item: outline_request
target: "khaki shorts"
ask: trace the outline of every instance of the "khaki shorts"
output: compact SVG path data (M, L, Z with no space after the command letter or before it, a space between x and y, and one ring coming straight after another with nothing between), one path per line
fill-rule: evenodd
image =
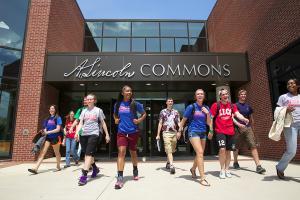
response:
M247 127L245 128L236 128L236 143L237 147L235 148L240 149L238 148L242 147L242 143L245 142L247 145L249 149L256 148L256 144L254 135L253 131L251 127Z
M176 136L176 132L172 132L166 131L167 132L163 132L163 136L165 152L168 154L169 153L174 153L176 150L177 139Z

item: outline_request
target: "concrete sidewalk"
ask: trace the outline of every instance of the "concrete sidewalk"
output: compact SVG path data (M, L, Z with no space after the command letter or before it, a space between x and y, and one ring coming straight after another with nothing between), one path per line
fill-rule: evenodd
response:
M114 190L116 170L116 162L98 162L101 172L96 179L89 179L88 184L84 186L77 186L78 178L81 173L81 166L73 166L58 172L53 172L56 165L53 159L49 159L42 163L38 175L32 175L26 170L34 165L31 163L26 163L3 168L0 169L0 189L1 199L6 200L29 199L27 200L46 199L50 199L94 200L98 199L109 200L115 200L119 199L128 200L149 200L184 199L189 200L205 198L205 200L216 199L241 200L257 200L266 198L274 200L291 199L299 199L300 195L300 164L290 164L285 173L287 177L286 180L279 180L276 175L275 166L276 162L270 161L262 161L263 166L267 171L265 175L255 173L255 165L253 161L246 157L241 157L240 165L243 169L237 170L232 169L233 177L222 180L218 178L219 172L219 164L217 160L211 159L205 163L205 170L207 175L207 179L210 183L212 187L206 187L199 184L199 179L195 180L191 178L190 169L192 161L176 161L176 175L171 175L165 169L165 162L143 162L139 164L139 168L140 180L136 181L132 180L132 166L130 162L126 162L124 174L126 182L121 190Z

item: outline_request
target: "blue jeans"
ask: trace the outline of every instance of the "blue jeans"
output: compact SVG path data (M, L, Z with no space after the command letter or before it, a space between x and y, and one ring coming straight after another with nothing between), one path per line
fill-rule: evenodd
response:
M71 138L66 138L66 165L70 165L70 154L72 155L74 160L77 161L79 160L79 158L76 151L76 143L77 143L75 139Z
M286 150L283 155L276 167L279 171L284 172L284 171L287 167L289 163L294 157L296 155L297 147L297 137L300 133L299 134L300 128L300 123L295 123L290 126L292 127L285 127L284 129L284 133L286 144Z

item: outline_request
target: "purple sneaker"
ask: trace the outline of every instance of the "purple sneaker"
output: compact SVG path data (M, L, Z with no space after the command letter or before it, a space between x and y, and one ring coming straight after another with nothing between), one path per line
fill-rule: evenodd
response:
M87 182L87 176L82 175L80 178L79 182L78 183L79 186L82 186L86 184Z
M100 171L98 167L95 168L94 167L92 173L91 178L95 178Z
M115 184L115 189L121 189L122 188L124 184L123 181L123 177L119 176L121 177L117 177L117 182Z

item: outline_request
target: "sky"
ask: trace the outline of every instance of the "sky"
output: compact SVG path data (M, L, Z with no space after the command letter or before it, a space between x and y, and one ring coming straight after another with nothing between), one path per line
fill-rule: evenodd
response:
M77 1L85 19L164 19L205 20L207 19L216 1L217 0L77 0Z

